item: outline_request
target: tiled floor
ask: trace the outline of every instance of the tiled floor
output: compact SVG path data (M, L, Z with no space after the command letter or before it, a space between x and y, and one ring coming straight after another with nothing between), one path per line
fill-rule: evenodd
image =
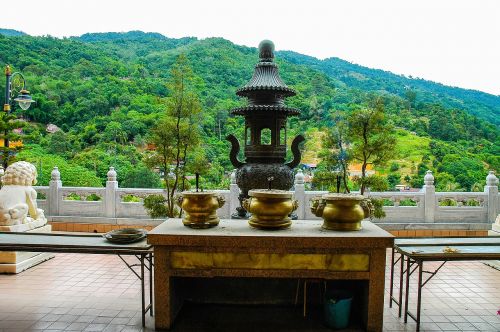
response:
M0 331L71 331L141 331L140 306L140 285L137 279L116 256L96 255L56 254L55 258L18 275L0 275ZM449 262L425 287L423 293L422 331L500 331L500 316L496 314L500 307L500 272L479 262ZM411 321L407 324L397 317L397 309L388 307L387 295L384 313L384 331L415 331L415 323ZM153 319L148 316L146 332L154 326ZM416 294L412 294L411 308L415 307ZM429 263L428 268L437 265Z

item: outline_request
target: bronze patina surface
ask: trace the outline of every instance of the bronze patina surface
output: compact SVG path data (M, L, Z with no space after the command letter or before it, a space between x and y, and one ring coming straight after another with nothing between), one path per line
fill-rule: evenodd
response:
M236 169L236 181L241 191L240 202L249 197L248 190L267 187L269 177L274 177L273 188L284 190L289 190L293 185L293 170L300 162L301 156L299 145L305 138L301 135L295 137L291 146L293 161L286 162L287 140L287 117L299 115L300 110L287 107L284 102L285 98L296 95L295 91L287 86L282 80L278 72L278 68L274 60L274 45L271 41L265 40L260 43L259 48L260 61L255 67L252 79L244 86L236 91L237 96L248 98L248 105L231 110L231 114L245 117L244 152L245 162L238 160L237 156L240 149L240 143L234 135L230 135L226 138L231 142L230 160ZM246 211L241 205L238 209L238 217L246 217Z
M222 269L226 268L245 269L265 269L312 270L347 271L369 271L369 255L365 254L283 254L261 253L210 253L188 252L172 252L170 256L170 263L172 268L179 269L213 268Z
M279 229L289 227L291 224L290 214L298 208L298 201L292 199L292 192L281 190L270 190L258 189L258 190L249 190L249 198L243 201L243 207L252 214L251 218L249 220L249 224L254 227L259 228Z
M177 195L177 203L185 212L185 216L182 220L184 225L193 228L208 228L216 226L219 224L219 218L216 213L216 210L224 205L225 201L223 197L213 192L209 191L193 192L195 191L187 191Z
M347 194L329 193L320 197L316 197L311 200L311 211L317 216L323 218L324 222L322 227L329 230L342 231L356 231L361 229L361 221L369 216L369 210L366 204L366 199L363 195Z

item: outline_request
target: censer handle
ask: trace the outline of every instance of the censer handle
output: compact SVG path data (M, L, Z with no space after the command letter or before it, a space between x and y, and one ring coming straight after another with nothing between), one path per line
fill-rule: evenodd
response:
M182 194L178 194L174 196L174 200L177 205L182 208L182 205L184 198Z

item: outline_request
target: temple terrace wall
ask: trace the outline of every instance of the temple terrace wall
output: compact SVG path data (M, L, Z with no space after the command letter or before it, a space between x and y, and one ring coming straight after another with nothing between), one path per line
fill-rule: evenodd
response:
M419 192L371 192L367 194L373 197L384 199L388 206L384 206L385 218L373 220L376 224L398 236L473 236L486 235L489 230L496 228L495 221L500 211L500 202L498 190L498 178L491 171L487 177L483 192L436 192L432 172L428 171L425 177L425 183ZM57 167L52 171L50 185L34 187L39 194L38 206L43 209L54 231L71 231L104 232L117 228L136 227L150 229L166 220L163 219L150 219L141 201L150 194L166 194L162 189L119 188L116 171L111 166L105 187L64 187ZM299 171L295 176L294 195L299 203L297 214L298 219L318 219L310 211L310 198L327 192L319 191L305 191L303 172ZM239 204L238 198L239 190L233 175L229 190L215 190L224 197L227 203L217 212L220 218L228 219Z

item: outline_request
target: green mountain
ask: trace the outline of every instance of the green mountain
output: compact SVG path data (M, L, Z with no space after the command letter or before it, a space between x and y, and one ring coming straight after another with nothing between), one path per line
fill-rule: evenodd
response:
M27 111L20 113L28 122L24 142L35 147L36 154L26 150L20 156L46 166L52 164L51 157L56 155L65 159L70 165L83 166L104 181L109 165L116 166L122 184L134 185L132 179L135 170L144 168L142 158L144 143L149 131L162 114L164 107L162 99L170 94L165 85L171 66L179 54L186 54L196 76L196 86L203 104L203 120L200 124L207 153L214 171L207 178L214 185L218 185L224 172L232 169L228 159L229 145L223 138L230 133L243 137L242 118L229 116L228 110L242 104L234 92L249 80L258 58L256 48L240 46L220 38L197 39L192 37L176 39L168 38L160 34L134 31L125 33L86 34L79 37L63 38L0 35L0 62L9 64L26 76L28 87L37 103ZM427 81L402 77L390 73L354 65L339 59L320 60L288 51L276 53L282 79L299 93L288 101L288 105L302 110L301 116L290 120L290 138L299 132L310 133L306 154L314 158L321 135L315 135L334 124L331 114L335 111L348 112L363 105L371 92L383 96L388 118L406 134L399 135L407 141L409 134L423 137L430 147L424 152L410 153L403 151L396 161L403 164L408 156L406 171L418 176L414 158L421 155L426 167L438 170L446 160L446 155L453 154L478 161L481 167L471 178L484 182L486 168L498 168L500 152L498 138L499 97L480 92L448 87ZM63 130L52 135L45 132L45 125L50 123L56 125ZM151 183L142 185L158 185L151 176ZM461 184L464 188L470 185L463 180ZM455 176L449 181L458 181Z
M6 29L0 28L0 35L9 36L23 36L27 35L27 34L21 31L19 31L12 29Z
M409 90L416 93L416 102L429 103L437 102L448 108L454 108L461 109L480 118L490 121L496 125L500 125L500 97L480 91L452 87L418 78L407 77L378 69L373 69L354 64L334 57L323 60L289 51L278 52L286 60L296 64L306 65L322 72L346 86L363 90L396 95L405 98Z

